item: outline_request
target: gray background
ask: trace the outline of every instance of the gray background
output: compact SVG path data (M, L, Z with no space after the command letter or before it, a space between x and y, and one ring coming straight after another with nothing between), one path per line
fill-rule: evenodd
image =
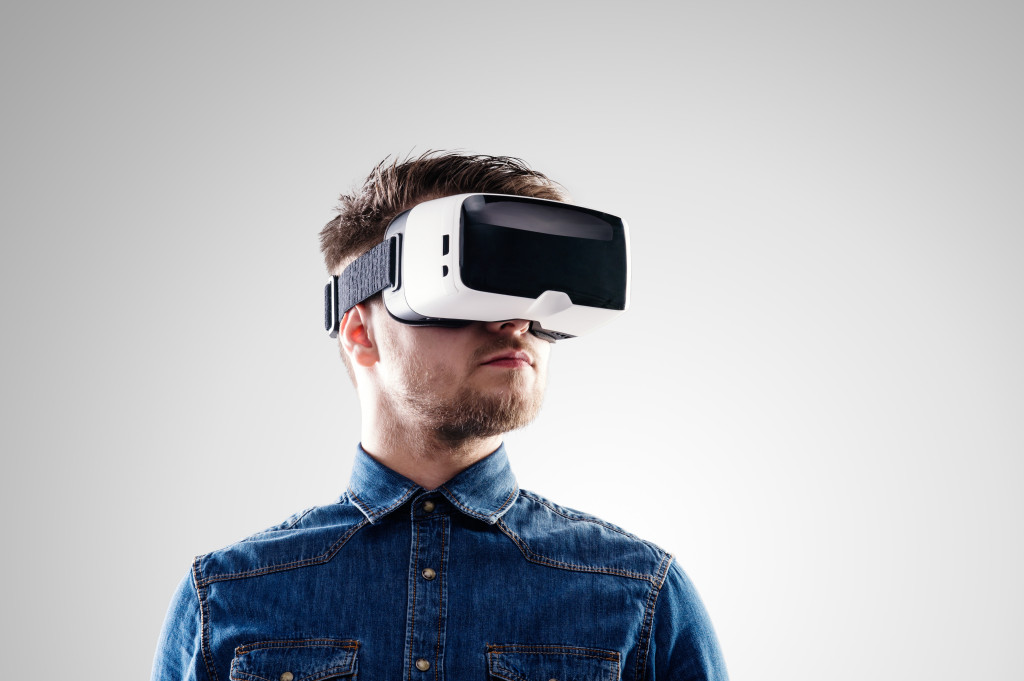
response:
M7 675L26 678L73 672L88 678L145 678L167 601L194 557L342 493L358 436L358 410L335 347L321 332L323 268L315 239L339 194L385 156L442 147L518 156L567 185L577 202L626 216L633 230L633 308L598 334L554 347L549 397L538 423L508 441L521 486L618 523L675 553L707 601L734 679L1021 678L1024 407L1022 229L1022 6L1018 2L867 2L511 3L7 3L2 11L3 365L4 656Z

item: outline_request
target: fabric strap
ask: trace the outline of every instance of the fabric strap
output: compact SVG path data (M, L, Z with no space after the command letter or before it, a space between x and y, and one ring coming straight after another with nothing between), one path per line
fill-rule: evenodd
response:
M339 318L352 307L384 289L392 285L390 259L391 239L377 245L348 265L338 277L338 307L337 314Z

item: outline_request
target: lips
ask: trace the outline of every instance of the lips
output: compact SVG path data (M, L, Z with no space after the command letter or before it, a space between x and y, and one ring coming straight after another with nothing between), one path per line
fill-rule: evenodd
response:
M492 355L481 362L482 365L505 366L511 367L522 366L533 366L532 358L527 352L519 350L507 350Z

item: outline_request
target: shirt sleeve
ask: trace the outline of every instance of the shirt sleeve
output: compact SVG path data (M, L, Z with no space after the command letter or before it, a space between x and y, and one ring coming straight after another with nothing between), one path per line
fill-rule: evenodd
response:
M203 665L201 645L201 622L200 607L197 590L190 571L179 584L169 606L158 642L151 675L151 681L207 681L206 669Z
M647 681L728 681L728 676L718 641L709 617L695 588L677 562L673 560L656 602L646 677Z

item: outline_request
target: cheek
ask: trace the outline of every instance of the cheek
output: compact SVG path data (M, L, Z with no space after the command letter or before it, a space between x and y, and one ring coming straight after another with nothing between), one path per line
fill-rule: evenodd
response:
M422 334L416 338L416 347L423 357L431 357L431 363L437 366L443 366L456 368L465 366L472 355L475 347L465 333L459 333L460 329L450 329L438 327L421 327Z
M378 336L380 357L379 370L385 382L393 381L401 384L408 383L406 376L422 373L422 367L419 366L422 355L416 352L414 346L403 333L398 332Z
M464 372L465 358L462 354L462 347L455 338L434 332L444 330L428 327L420 327L412 330L416 333L394 339L394 345L388 351L393 373L401 375L404 383L434 390L442 390Z

